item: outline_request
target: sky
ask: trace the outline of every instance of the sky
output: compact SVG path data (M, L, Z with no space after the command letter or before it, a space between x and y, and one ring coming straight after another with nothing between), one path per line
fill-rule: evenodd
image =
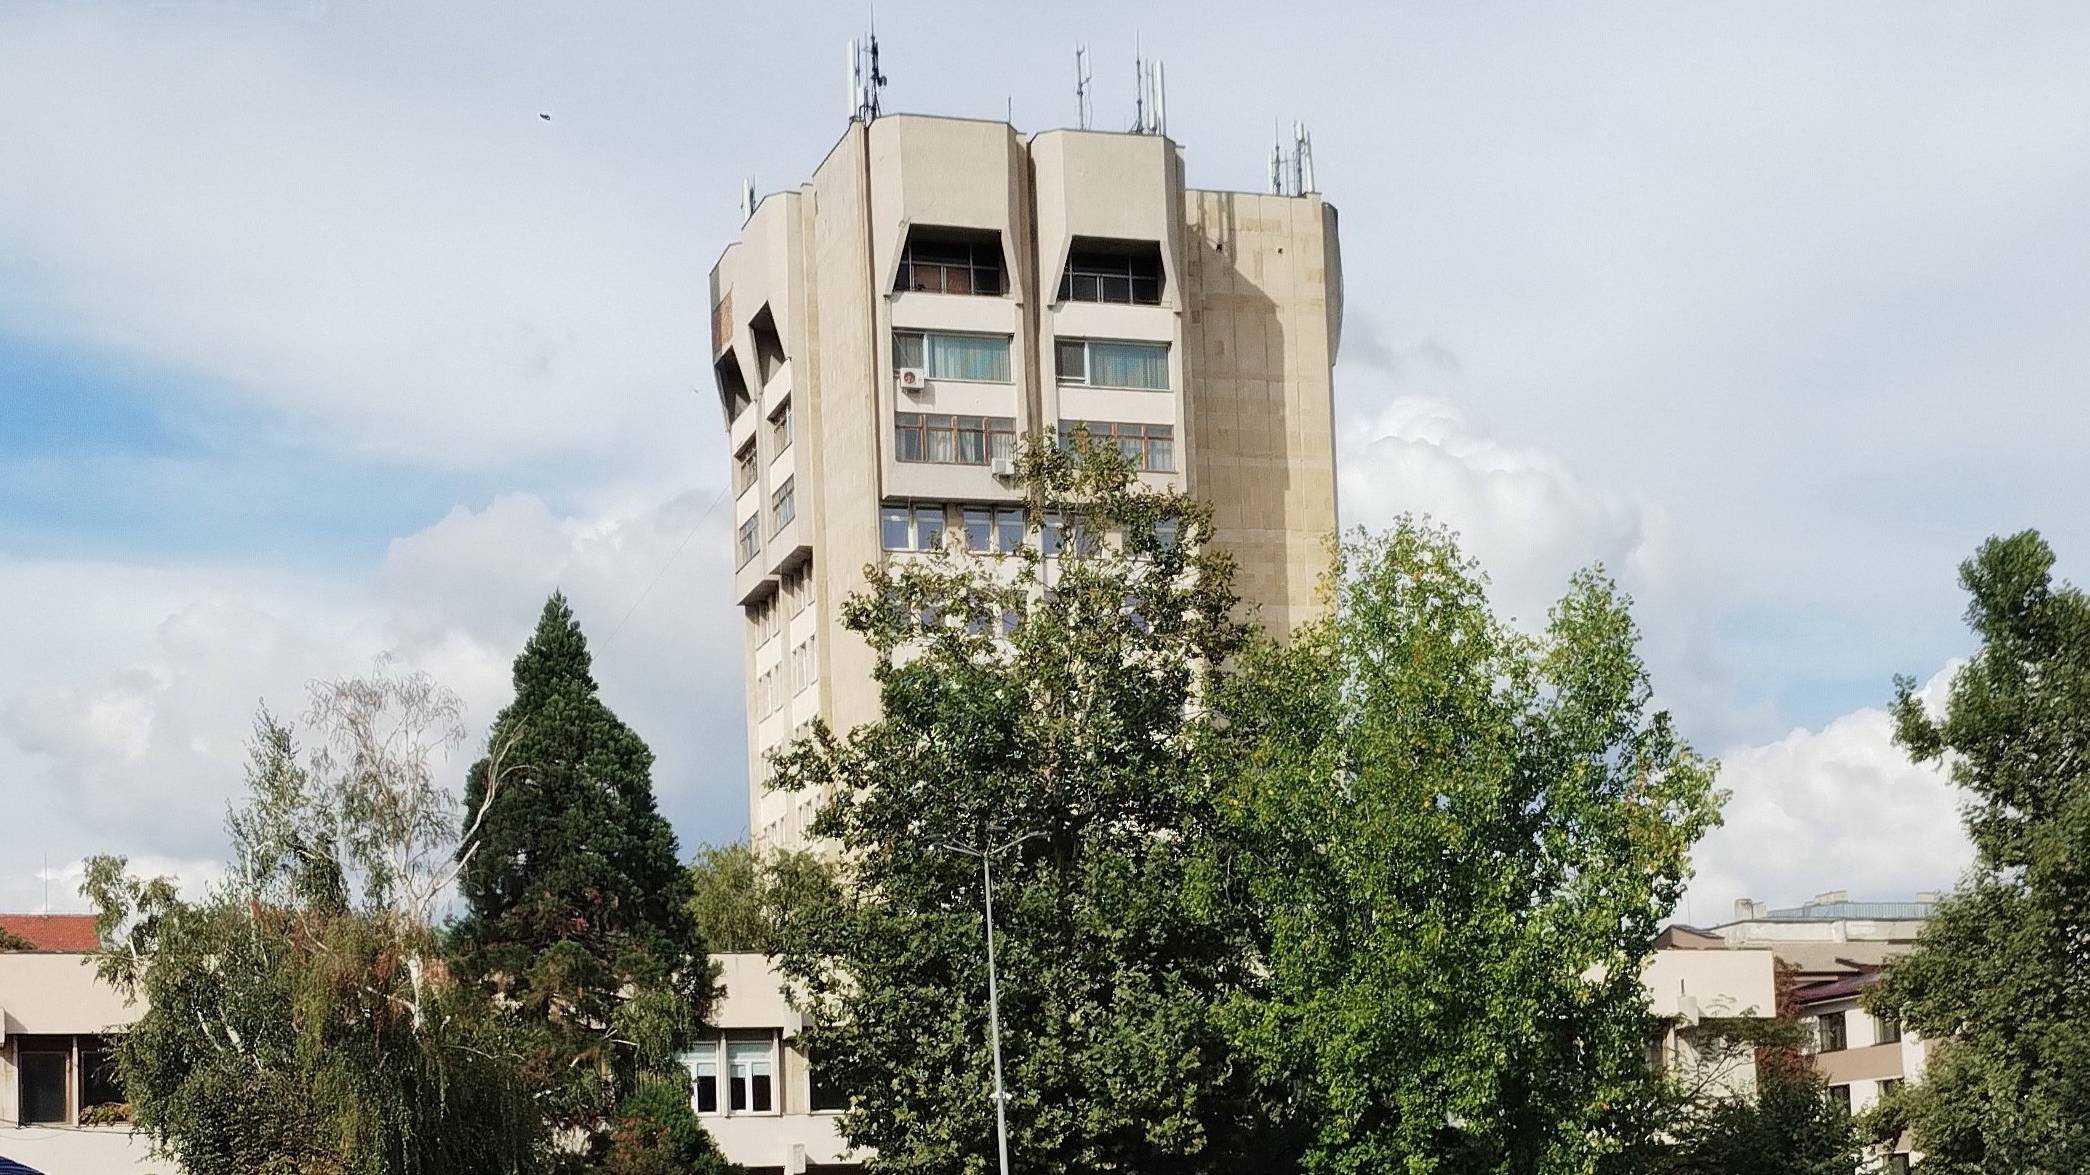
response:
M78 860L108 851L200 886L214 874L255 708L300 715L306 682L360 672L386 654L455 688L482 730L508 698L508 667L550 590L566 591L593 643L603 696L656 750L655 788L686 849L746 835L738 622L730 603L723 433L706 367L706 272L737 229L742 178L773 191L804 179L844 127L844 43L864 25L860 5L238 3L79 5L20 0L0 7L0 816L0 910L79 909ZM2038 526L2079 579L2090 554L2090 348L2090 9L2068 3L1250 4L884 2L876 13L893 110L1003 118L1030 132L1073 122L1073 46L1091 46L1097 125L1131 122L1134 41L1167 63L1169 117L1193 186L1261 190L1274 125L1309 125L1320 188L1340 210L1347 320L1335 381L1343 522L1374 527L1419 512L1458 529L1507 613L1536 624L1576 568L1599 562L1634 595L1656 693L1733 793L1679 916L1715 923L1741 895L1787 904L1829 889L1882 900L1950 887L1969 859L1949 782L1892 747L1885 709L1897 673L1938 695L1969 644L1954 569L1986 535Z

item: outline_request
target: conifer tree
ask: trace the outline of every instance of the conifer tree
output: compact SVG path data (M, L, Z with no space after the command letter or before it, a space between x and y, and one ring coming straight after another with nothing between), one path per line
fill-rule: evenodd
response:
M498 769L483 763L472 770L466 811L484 811L459 880L469 911L455 932L466 969L522 1021L553 1126L582 1140L580 1162L631 1165L616 1152L627 1140L661 1133L620 1129L628 1108L644 1101L649 1118L659 1117L657 1085L685 1079L674 1060L700 1026L713 992L713 972L685 905L686 887L673 830L655 807L649 748L600 699L584 637L564 596L548 599L535 632L513 664L514 701L498 715L487 744Z

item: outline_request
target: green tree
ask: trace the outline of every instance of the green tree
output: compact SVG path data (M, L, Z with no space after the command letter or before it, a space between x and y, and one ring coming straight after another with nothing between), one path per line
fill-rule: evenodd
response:
M1661 920L1679 899L1691 845L1718 820L1713 765L1694 754L1651 700L1626 599L1596 572L1577 575L1540 637L1522 635L1492 615L1480 575L1448 533L1404 521L1387 535L1346 544L1331 585L1333 612L1285 645L1260 648L1214 697L1229 726L1230 800L1252 851L1244 856L1267 964L1268 990L1242 1003L1239 1038L1272 1079L1301 1092L1297 1110L1312 1134L1303 1165L1315 1172L1588 1172L1655 1126L1660 1085L1647 1064L1648 1016L1640 975Z
M1914 952L1891 964L1871 1004L1931 1040L1925 1075L1888 1109L1911 1128L1931 1175L2090 1171L2090 928L2090 600L2079 587L2053 581L2053 552L2037 532L1989 539L1960 569L1959 581L1970 597L1966 618L1981 643L1973 658L1954 675L1941 718L1928 711L1912 678L1897 679L1897 740L1917 762L1944 762L1965 797L1965 822L1977 859L1963 885L1938 908Z
M673 1080L677 1054L691 1043L713 996L714 973L687 909L685 881L672 828L655 808L649 748L600 699L584 637L563 595L553 594L513 668L515 697L492 724L488 755L469 775L467 806L475 824L461 855L460 889L469 906L453 935L466 974L513 1012L524 1033L543 1104L561 1140L561 1161L598 1165L610 1155L623 1116L661 1117L657 1081ZM624 1151L645 1133L626 1130Z
M825 902L831 879L828 868L810 852L777 850L762 855L744 842L701 848L689 868L688 912L711 951L774 954L781 949L780 919Z
M977 560L948 554L866 568L870 584L843 607L844 624L874 649L884 714L841 738L822 728L778 761L778 784L829 793L813 831L838 843L847 869L832 903L794 911L781 960L809 1013L804 1039L816 1071L855 1098L840 1127L851 1142L876 1148L872 1172L983 1172L995 1155L980 864L948 847L1019 842L995 862L994 897L1011 1148L1026 1173L1268 1170L1261 1100L1229 1050L1217 1012L1251 977L1217 835L1222 829L1201 755L1208 719L1194 702L1206 673L1242 647L1229 561L1210 544L1210 511L1180 496L1144 491L1114 453L1025 452L1032 538L1061 552L1049 569L1035 548Z
M1753 1091L1707 1098L1692 1105L1677 1123L1661 1160L1649 1168L1664 1175L1850 1175L1857 1170L1862 1147L1850 1113L1830 1097L1826 1083L1809 1069L1766 1072Z
M375 676L315 686L310 726L320 737L320 752L301 760L290 729L263 710L250 749L247 803L227 820L234 850L225 882L200 901L184 901L169 880L131 877L122 858L93 858L82 890L96 905L103 946L100 974L144 1002L146 1011L117 1044L119 1072L136 1124L191 1175L520 1175L536 1170L544 1132L517 1042L478 991L453 979L424 900L449 884L455 799L435 785L431 760L461 737L456 699L421 675L393 676L381 670Z

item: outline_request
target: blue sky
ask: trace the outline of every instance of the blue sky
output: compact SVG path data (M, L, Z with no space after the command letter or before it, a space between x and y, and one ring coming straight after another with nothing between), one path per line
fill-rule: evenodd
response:
M743 832L738 646L716 498L725 462L703 364L704 273L734 230L741 177L773 190L803 178L842 128L842 42L861 30L858 6L327 5L101 7L16 3L0 13L0 399L0 713L0 788L29 834L0 849L0 908L35 904L42 866L105 850L204 876L256 701L295 714L305 680L357 671L386 651L453 684L483 725L504 701L507 665L549 589L568 590L595 640L604 692L660 753L656 784L687 845ZM1032 9L897 1L879 6L893 109L1015 119L1027 131L1070 121L1072 44L1092 46L1099 123L1130 120L1132 37L1168 62L1171 124L1196 186L1259 188L1273 122L1311 125L1321 186L1341 210L1348 318L1337 387L1345 520L1368 525L1419 510L1457 525L1516 615L1535 618L1575 567L1602 560L1637 597L1660 698L1726 767L1730 825L1704 846L1694 915L1746 893L1783 902L1835 887L1883 898L1948 884L1964 856L1948 788L1892 750L1879 708L1897 671L1930 678L1968 648L1951 569L1986 533L2038 525L2078 570L2090 548L2086 513L2090 302L2090 13L2068 4L1332 5L1064 5Z

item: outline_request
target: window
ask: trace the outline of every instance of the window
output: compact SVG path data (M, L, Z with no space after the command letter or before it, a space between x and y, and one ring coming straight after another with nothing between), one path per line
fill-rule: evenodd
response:
M794 693L801 692L818 680L818 675L815 643L816 637L810 636L793 651L791 667Z
M1847 1084L1831 1085L1829 1091L1832 1101L1839 1106L1846 1115L1852 1111L1852 1100L1851 1085Z
M1165 391L1169 389L1168 344L1093 340L1059 340L1054 344L1058 383L1116 388Z
M719 1075L717 1045L712 1041L703 1041L683 1055L683 1062L691 1073L695 1111L700 1114L715 1114L719 1112Z
M945 506L940 503L914 503L910 504L889 504L881 508L880 517L881 546L888 551L912 551L933 552L943 549L943 536L946 526Z
M774 1113L773 1086L773 1044L769 1041L729 1041L727 1047L730 1087L729 1107L732 1112Z
M1845 1012L1826 1013L1817 1017L1817 1037L1818 1051L1824 1053L1844 1050L1847 1046Z
M783 369L785 361L784 349L770 307L765 305L751 321L759 378L765 386Z
M83 1108L98 1106L124 1104L126 1100L115 1058L108 1046L97 1038L82 1038L80 1045L80 1086L79 1105Z
M71 1120L67 1094L69 1053L59 1051L31 1051L25 1048L17 1054L19 1121L23 1123L66 1123Z
M1173 425L1091 421L1062 421L1059 427L1062 447L1073 447L1083 427L1091 444L1115 445L1136 469L1152 472L1174 472Z
M1880 1098L1886 1098L1891 1097L1901 1089L1904 1083L1902 1079L1896 1078L1886 1078L1879 1082L1878 1091Z
M795 507L794 478L787 476L772 494L771 504L772 524L772 534L777 533L795 519Z
M769 417L771 448L772 457L783 452L789 448L792 442L792 414L791 403L788 396Z
M1012 553L1023 545L1027 528L1022 509L1013 507L1003 507L995 509L996 549L1004 553Z
M850 1099L830 1066L813 1062L809 1074L811 1109L817 1113L848 1110Z
M1164 283L1159 243L1148 241L1111 241L1089 238L1076 238L1071 249L1058 294L1058 300L1148 305L1160 305Z
M1011 383L1010 339L1006 336L938 333L903 331L894 334L893 360L895 368L920 368L928 379Z
M1003 257L998 234L988 232L917 227L910 230L896 278L894 292L914 291L968 295L1000 296L1005 291Z
M1891 1016L1874 1015L1873 1019L1874 1023L1874 1043L1879 1044L1895 1043L1901 1041L1901 1027L1898 1020Z
M759 518L752 516L739 525L737 540L737 567L743 567L755 558L761 548Z
M1058 556L1064 551L1079 555L1089 553L1092 549L1091 541L1080 518L1063 519L1057 512L1048 512L1042 522L1040 535L1041 551L1046 556Z
M1911 1155L1906 1152L1897 1152L1887 1156L1885 1171L1885 1175L1910 1175L1911 1169Z
M735 356L729 349L715 362L715 373L722 403L729 423L737 419L752 401L750 393Z
M989 552L993 550L994 527L992 509L985 507L966 507L963 512L963 530L967 550L973 552Z
M900 462L987 465L991 459L1012 457L1015 449L1014 418L915 413L897 413L895 419L895 457Z
M758 471L756 442L751 438L735 455L733 479L735 497L756 483Z

